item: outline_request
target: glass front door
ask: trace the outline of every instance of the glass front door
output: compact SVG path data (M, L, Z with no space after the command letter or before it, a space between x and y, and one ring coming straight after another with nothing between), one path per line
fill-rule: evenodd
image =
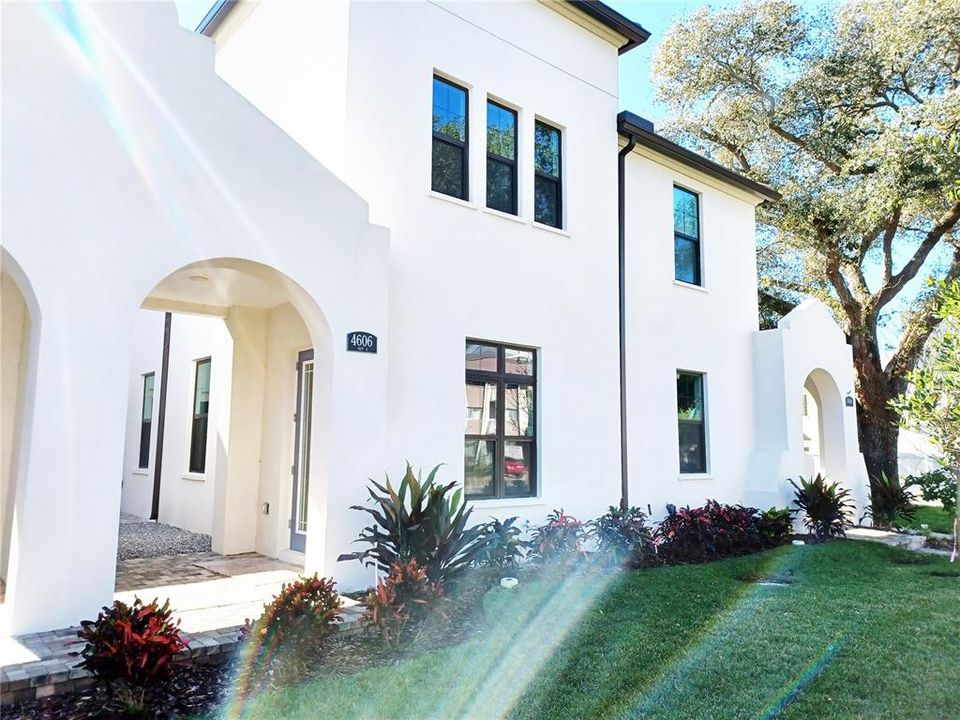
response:
M305 547L308 517L309 480L310 473L312 414L314 371L314 353L312 349L299 352L297 367L297 410L295 416L295 436L293 473L293 488L290 523L290 549L304 553Z

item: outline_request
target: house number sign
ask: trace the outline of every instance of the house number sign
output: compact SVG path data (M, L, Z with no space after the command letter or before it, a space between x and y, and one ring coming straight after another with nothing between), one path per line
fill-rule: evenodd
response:
M355 331L347 334L347 350L350 351L377 354L377 337L372 333L360 331Z

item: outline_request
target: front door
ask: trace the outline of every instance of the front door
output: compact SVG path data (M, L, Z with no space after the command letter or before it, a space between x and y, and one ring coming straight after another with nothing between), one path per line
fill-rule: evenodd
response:
M290 525L290 549L304 553L306 540L311 448L312 412L314 374L314 351L310 349L299 353L297 365L297 409L295 415L295 432L294 461L292 469L293 485Z

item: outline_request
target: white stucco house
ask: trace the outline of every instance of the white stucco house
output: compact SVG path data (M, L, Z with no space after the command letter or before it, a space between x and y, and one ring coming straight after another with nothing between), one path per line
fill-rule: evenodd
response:
M641 117L619 110L618 56L647 40L644 28L598 2L240 2L217 2L196 34L179 28L172 3L8 4L2 7L2 543L5 630L19 633L76 623L109 599L113 591L118 513L122 510L211 535L216 553L260 552L333 576L346 588L369 584L371 570L338 561L365 521L350 505L364 502L366 478L444 462L442 477L463 482L477 519L513 516L539 522L555 507L587 520L624 498L660 516L666 503L699 504L708 498L766 506L789 502L786 478L809 472L802 413L804 392L816 398L819 467L865 500L865 471L858 451L850 349L825 307L805 303L771 331L758 332L754 209L778 195L668 141Z

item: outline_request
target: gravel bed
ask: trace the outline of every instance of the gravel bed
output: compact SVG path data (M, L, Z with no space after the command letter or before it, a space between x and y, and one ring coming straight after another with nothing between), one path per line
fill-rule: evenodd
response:
M195 533L172 526L145 520L141 522L122 522L119 527L118 560L157 557L211 551L211 536L204 534Z

